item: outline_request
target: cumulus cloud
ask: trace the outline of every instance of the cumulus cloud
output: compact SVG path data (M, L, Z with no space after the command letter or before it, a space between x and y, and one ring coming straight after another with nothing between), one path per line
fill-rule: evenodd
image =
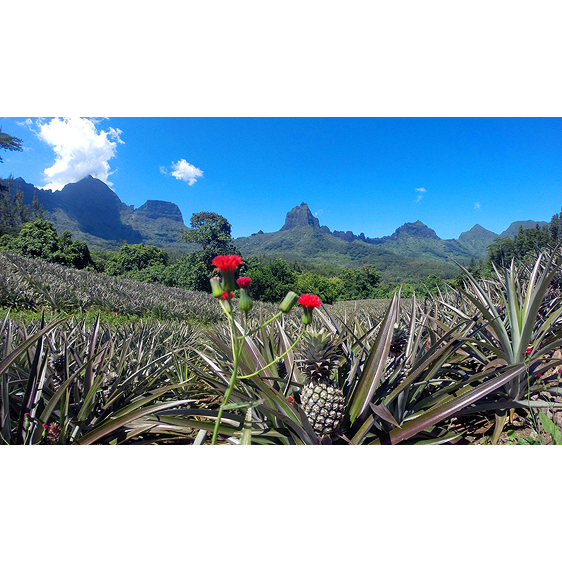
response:
M43 171L47 184L41 188L55 191L62 189L66 184L78 181L86 176L90 175L103 181L111 187L112 183L107 179L116 170L110 171L109 160L115 157L117 144L124 144L120 137L122 130L111 127L98 132L96 126L100 122L93 119L81 118L55 118L47 123L37 121L38 130L37 137L54 149L55 157L55 163ZM31 126L27 119L24 124Z
M474 205L475 210L476 209L480 209L481 205L480 202L476 202Z
M172 172L169 173L177 179L187 182L191 187L196 182L198 178L203 177L203 171L188 162L184 159L182 159L177 162L172 162ZM160 167L160 172L164 174L168 173L165 167Z

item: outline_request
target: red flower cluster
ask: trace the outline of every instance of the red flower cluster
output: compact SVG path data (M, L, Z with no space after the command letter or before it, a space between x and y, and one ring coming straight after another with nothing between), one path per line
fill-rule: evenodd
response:
M290 396L287 397L287 402L291 404L295 402L295 401L294 397Z
M240 265L244 263L240 256L236 255L220 255L215 257L212 261L212 265L217 269L223 272L233 272Z
M236 281L240 288L245 289L247 289L249 286L251 282L251 278L247 277L240 277Z
M308 294L304 294L298 299L298 303L302 305L304 308L311 309L320 307L322 303L319 297L315 295Z
M533 347L532 346L528 346L526 350L526 354L531 354L533 350Z
M222 300L227 300L229 297L232 298L234 297L234 294L231 292L229 293L225 291L223 291L223 293L221 297L219 298Z

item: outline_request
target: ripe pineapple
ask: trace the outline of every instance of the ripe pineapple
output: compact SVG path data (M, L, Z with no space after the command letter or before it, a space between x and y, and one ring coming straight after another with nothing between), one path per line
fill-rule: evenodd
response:
M343 418L345 406L345 397L334 381L330 380L331 371L337 366L339 357L332 338L313 332L305 335L306 341L298 354L296 359L301 371L306 375L307 383L301 393L301 404L315 432L322 438L337 433Z

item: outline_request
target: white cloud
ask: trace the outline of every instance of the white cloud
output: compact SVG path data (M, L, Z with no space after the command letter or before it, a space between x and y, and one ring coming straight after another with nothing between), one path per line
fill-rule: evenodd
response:
M191 186L196 182L198 178L203 177L203 171L193 165L188 163L185 159L182 159L177 162L172 162L172 170L171 175L178 179L187 182ZM168 173L164 167L160 167L160 173Z
M17 124L21 126L25 126L31 129L32 129L31 124L32 126L32 120L29 118L22 122L16 122Z
M120 138L122 131L111 127L106 131L97 132L96 123L100 122L85 118L55 118L44 124L40 119L37 123L39 130L37 134L38 138L53 148L55 155L55 163L50 167L45 169L43 173L48 183L41 188L56 191L62 189L66 184L76 182L88 175L98 178L111 186L108 177L115 171L110 171L109 160L115 157L117 144L125 144ZM24 123L29 126L29 119Z
M421 187L422 188L415 188L415 191L419 193L414 201L414 203L416 203L420 202L422 198L424 193L427 193L427 191L425 188Z
M323 214L323 210L321 209L314 212L314 216L317 217L322 214Z
M481 205L480 202L476 202L474 205L475 210L476 209L480 209Z

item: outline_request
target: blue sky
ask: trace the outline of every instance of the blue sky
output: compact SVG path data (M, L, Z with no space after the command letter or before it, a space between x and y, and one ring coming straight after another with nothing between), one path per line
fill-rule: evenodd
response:
M499 234L514 220L549 220L562 204L562 118L309 118L59 118L13 117L0 119L3 131L23 139L24 152L2 152L1 177L14 174L39 187L59 188L90 173L110 184L124 203L138 207L148 199L169 200L179 205L187 225L193 212L216 211L230 220L234 237L280 230L288 210L305 201L323 226L373 237L388 235L405 222L420 220L435 230L441 238L456 238L477 223Z

